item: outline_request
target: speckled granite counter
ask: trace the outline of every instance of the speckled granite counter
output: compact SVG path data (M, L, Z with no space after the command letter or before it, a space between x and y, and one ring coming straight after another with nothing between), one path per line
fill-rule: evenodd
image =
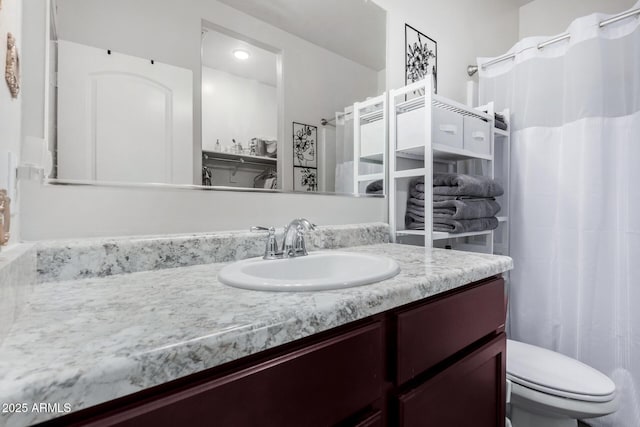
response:
M70 404L71 410L78 410L209 368L458 287L512 269L511 258L470 253L388 244L377 244L341 250L388 255L395 259L403 269L398 276L377 284L341 290L307 293L275 293L240 290L220 284L216 279L218 271L226 264L220 263L38 285L27 305L0 347L0 402ZM19 426L49 419L60 414L30 412L26 414L0 414L0 425Z
M37 248L37 260L38 282L62 281L154 270L233 261L260 256L264 253L266 239L264 233L251 233L247 231L222 232L181 235L149 236L91 239L62 240L38 243ZM360 224L321 226L315 230L306 232L307 247L311 250L339 248L389 242L389 225L385 223ZM283 229L279 229L276 234L281 242Z

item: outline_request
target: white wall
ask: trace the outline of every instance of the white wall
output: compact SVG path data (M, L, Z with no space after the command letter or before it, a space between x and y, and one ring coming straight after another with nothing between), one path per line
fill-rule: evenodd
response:
M278 109L276 87L265 84L258 81L240 77L207 67L203 67L202 74L202 150L213 151L218 139L222 147L231 147L233 138L247 148L246 142L256 137L271 140L277 139Z
M245 230L254 225L281 227L296 217L305 217L319 225L334 225L373 222L386 222L386 200L382 198L360 198L319 194L313 195L289 193L256 193L181 189L129 188L125 190L116 187L68 186L44 187L35 182L24 182L23 187L24 198L23 205L24 240L35 240L69 238L205 232L229 230Z
M617 14L633 7L638 0L535 0L520 8L519 15L520 22L519 35L520 38L535 36L550 36L565 32L572 21L577 18L597 12L611 14Z
M388 11L387 60L387 71L389 87L394 88L404 86L404 25L407 23L438 42L438 93L442 95L464 103L466 98L466 82L469 78L466 72L467 65L475 64L478 56L496 56L505 52L518 41L518 3L512 0L429 0L373 0Z
M6 56L6 43L7 33L11 32L16 39L20 54L22 47L22 0L4 0L0 14L0 60L3 66L0 82L0 188L9 189L9 174L15 174L15 170L9 170L8 153L11 152L17 161L20 157L21 147L21 122L22 118L21 111L21 96L13 100L5 82L4 73L4 64ZM12 206L13 210L11 231L12 233L11 244L20 240L20 228L18 212L19 201L13 188L8 192L13 196Z

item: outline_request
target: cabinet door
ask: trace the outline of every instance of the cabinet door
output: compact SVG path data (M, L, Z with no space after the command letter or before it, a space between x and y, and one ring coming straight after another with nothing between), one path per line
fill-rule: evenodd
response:
M400 426L407 427L429 426L488 427L504 426L505 418L506 344L506 335L501 333L498 337L457 362L416 388L399 397L399 406Z
M396 319L397 329L397 361L396 382L400 385L417 376L472 344L492 334L505 323L504 300L504 279L493 279L479 285L427 303L398 312Z
M237 426L325 426L335 424L362 410L381 396L383 363L381 323L372 324L250 367L235 373L194 386L182 391L172 393L116 414L112 414L82 425L101 426L190 426Z

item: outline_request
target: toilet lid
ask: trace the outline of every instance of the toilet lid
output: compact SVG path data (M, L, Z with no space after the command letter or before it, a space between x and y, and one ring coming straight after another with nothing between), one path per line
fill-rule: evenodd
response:
M526 387L545 393L578 400L598 402L605 402L613 399L615 392L615 385L611 379L595 369L579 361L555 352L539 347L507 339L507 377L512 381Z

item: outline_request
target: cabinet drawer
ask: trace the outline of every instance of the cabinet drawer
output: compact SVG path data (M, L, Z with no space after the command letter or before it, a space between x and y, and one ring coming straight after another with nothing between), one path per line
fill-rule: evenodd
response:
M424 108L420 108L397 115L397 149L399 150L417 147L424 146L426 142L425 131L426 127L425 120L426 120Z
M434 107L433 110L432 133L432 144L444 145L461 149L463 148L463 116L454 112Z
M360 146L360 154L361 158L365 158L382 159L382 156L386 148L385 145L385 138L386 138L383 120L377 120L377 121L361 125Z
M500 278L489 281L417 307L407 309L396 314L397 341L396 346L396 383L401 384L425 371L473 343L497 330L504 325L505 318L504 305L504 281Z
M466 116L464 118L464 149L480 154L489 155L491 154L491 141L490 136L491 129L489 123L474 117Z
M101 426L212 426L323 426L336 424L365 408L381 396L383 367L382 328L378 322L267 361L223 377L196 385L187 389L164 396L116 414L112 414L84 425Z
M417 387L399 397L398 402L400 420L399 425L403 427L453 426L460 427L489 427L504 426L505 421L506 353L506 334L501 334L496 338Z
M432 143L463 149L463 117L456 113L438 108L432 108L433 117L432 122ZM398 115L397 121L397 147L399 150L424 146L426 142L425 133L425 112L424 107Z

